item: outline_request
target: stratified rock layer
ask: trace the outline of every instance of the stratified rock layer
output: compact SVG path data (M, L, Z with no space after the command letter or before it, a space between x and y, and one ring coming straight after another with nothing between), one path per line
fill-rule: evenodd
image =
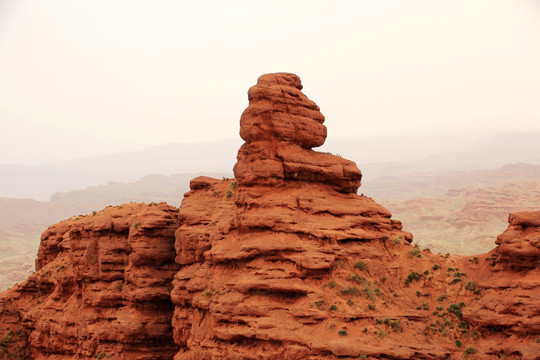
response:
M312 151L311 148L323 145L326 138L326 128L323 124L324 118L318 106L301 92L302 86L299 78L294 74L278 73L264 75L259 78L257 84L248 90L249 105L242 115L240 134L245 141L238 153L238 161L234 168L234 173L239 185L245 186L258 185L271 185L282 186L288 181L295 181L311 183L323 183L343 193L355 193L360 185L361 172L353 162L334 155Z
M170 359L178 348L173 342L171 325L172 307L169 294L172 277L179 267L174 261L174 232L178 226L176 209L165 204L150 205L136 204L128 204L109 209L83 217L75 217L50 227L43 235L36 263L36 272L25 281L0 296L0 321L5 329L10 341L6 342L4 355L9 354L15 358L20 354L33 359L83 359L110 358L113 354L115 359Z

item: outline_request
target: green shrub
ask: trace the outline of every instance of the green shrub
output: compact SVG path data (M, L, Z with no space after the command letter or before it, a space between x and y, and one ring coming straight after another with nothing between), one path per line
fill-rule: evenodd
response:
M415 244L411 250L409 251L409 255L411 258L416 257L420 258L422 257L421 252L418 246L418 244Z
M466 357L471 354L475 353L476 351L474 347L467 347L464 351L464 353L465 357Z
M358 284L362 284L364 283L366 279L364 277L357 275L359 274L354 274L353 276L349 276L347 279L347 280Z
M422 275L421 274L414 271L412 271L407 277L405 281L405 284L408 285L413 281L417 281L421 279Z
M314 305L320 310L322 310L324 307L326 303L325 300L320 300L316 301L312 304L316 304Z
M345 329L340 329L338 332L340 336L347 336L347 330Z
M476 295L480 295L480 289L478 289L477 283L474 281L468 281L463 284L465 289L471 291Z
M340 290L341 294L344 295L351 295L358 296L359 294L359 289L355 287L348 287L350 288Z
M395 331L400 331L402 330L402 326L400 320L401 319L395 319L397 320L392 320L390 323L391 328Z
M452 303L447 309L448 313L452 313L456 315L457 317L461 319L463 315L461 310L462 308L465 304L462 302L458 304Z
M359 261L354 264L354 267L360 270L361 271L366 271L368 270L368 266L365 262L361 261Z
M439 296L437 300L440 302L441 302L447 299L448 297L448 295L444 294L440 296Z

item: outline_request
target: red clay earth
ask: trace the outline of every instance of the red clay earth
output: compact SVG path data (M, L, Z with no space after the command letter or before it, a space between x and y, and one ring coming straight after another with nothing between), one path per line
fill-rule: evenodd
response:
M389 212L370 198L356 194L362 175L354 163L334 155L310 150L324 142L327 130L318 107L301 92L300 78L289 73L262 75L249 92L250 105L242 115L240 133L245 143L239 150L234 179L219 180L200 176L193 180L179 211L165 204L128 204L51 226L43 235L34 275L0 296L0 359L276 359L540 359L540 276L537 264L540 257L540 211L510 214L508 229L497 238L497 248L486 254L466 257L436 255L409 245L413 238Z

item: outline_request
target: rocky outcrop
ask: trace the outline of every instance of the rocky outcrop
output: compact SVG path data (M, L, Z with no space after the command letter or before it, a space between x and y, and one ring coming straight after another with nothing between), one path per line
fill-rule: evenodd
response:
M323 145L326 138L326 128L323 124L325 119L318 106L301 92L302 87L300 79L296 75L283 73L263 75L259 78L257 84L248 90L249 105L242 115L240 122L240 134L245 143L239 150L237 163L234 168L235 176L241 186L260 185L283 185L287 181L297 181L301 183L323 183L341 192L348 193L355 193L360 185L361 173L354 162L330 154L314 152L311 148Z
M118 207L110 207L100 212L72 218L50 227L43 235L36 263L36 272L26 280L0 296L0 321L3 326L3 353L0 358L71 359L110 358L113 354L115 359L170 359L178 348L173 342L171 325L172 307L169 294L172 278L178 267L174 260L174 232L178 227L177 210L163 203L154 205L128 204Z
M178 213L166 204L150 205L131 204L57 224L44 233L36 265L37 271L28 280L0 296L0 321L8 326L0 345L5 359L19 355L42 359L95 358L196 360L201 359L513 359L534 360L540 353L540 327L538 251L539 214L521 213L510 215L510 227L498 238L498 247L488 254L466 257L435 254L411 245L412 237L387 210L370 198L356 194L362 176L354 163L336 156L311 150L324 142L327 133L318 107L301 92L300 78L291 74L264 74L249 92L250 104L242 116L240 133L245 142L238 153L234 179L193 178Z
M510 214L508 221L510 225L502 234L497 237L496 245L499 245L497 252L500 256L500 261L511 268L524 269L536 267L540 258L540 211L534 212L519 212Z

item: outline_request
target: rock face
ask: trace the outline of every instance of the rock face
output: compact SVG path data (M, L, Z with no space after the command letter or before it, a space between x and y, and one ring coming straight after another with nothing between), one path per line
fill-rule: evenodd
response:
M310 149L322 145L327 134L319 108L302 93L299 77L284 73L263 75L249 91L249 106L242 115L240 133L245 142L238 153L234 179L194 178L176 217L175 209L163 204L152 206L127 204L125 209L107 209L93 216L65 221L45 231L36 263L38 271L25 282L0 296L0 321L8 326L0 345L5 359L21 354L37 359L100 358L141 359L394 359L540 359L540 276L537 264L540 223L537 213L521 213L510 215L510 228L500 236L493 252L473 257L441 256L411 245L412 237L387 210L368 197L356 195L362 175L354 163L339 157Z
M170 359L178 348L172 340L171 316L172 308L169 294L172 278L178 267L174 260L174 232L178 226L176 209L163 203L155 205L127 204L117 208L111 208L83 217L75 217L50 227L43 233L36 263L36 272L21 284L2 294L0 298L0 321L4 338L4 351L0 358L71 359L108 358L114 354L116 359Z
M497 237L496 245L499 245L498 252L500 255L500 260L512 268L522 269L535 268L540 258L540 211L534 212L519 212L510 214L508 221L511 225L502 234Z

